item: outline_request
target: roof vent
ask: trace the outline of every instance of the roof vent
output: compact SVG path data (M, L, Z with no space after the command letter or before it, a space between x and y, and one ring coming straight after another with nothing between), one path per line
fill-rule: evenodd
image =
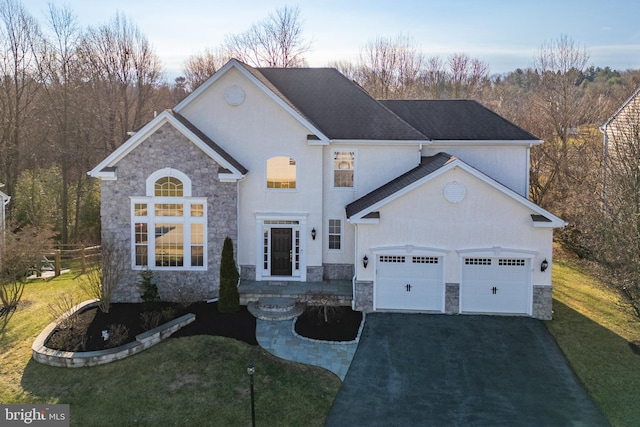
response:
M452 203L457 203L461 201L465 198L466 194L466 189L463 184L456 181L453 181L446 184L444 190L444 196L446 200Z

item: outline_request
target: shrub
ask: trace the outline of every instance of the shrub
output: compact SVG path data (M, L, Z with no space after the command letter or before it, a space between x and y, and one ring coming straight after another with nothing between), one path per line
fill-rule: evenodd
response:
M152 329L160 325L163 318L163 314L159 311L147 311L140 314L142 328L146 331Z
M109 332L108 345L110 347L116 347L124 343L128 339L129 333L129 329L125 326L121 324L113 324L108 326L108 334Z
M153 272L149 269L141 271L140 275L141 279L138 283L138 287L140 291L143 302L147 305L152 305L160 300L157 286L154 282L153 277Z
M220 274L220 285L218 306L218 310L222 313L236 313L239 309L239 295L237 287L239 278L239 274L235 263L233 251L233 244L231 239L227 237L224 242L221 259Z

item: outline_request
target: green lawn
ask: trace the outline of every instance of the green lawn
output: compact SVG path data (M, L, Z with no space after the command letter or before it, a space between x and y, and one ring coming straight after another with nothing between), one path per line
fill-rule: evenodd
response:
M50 281L36 281L28 285L19 309L11 320L5 335L0 341L0 403L70 403L72 425L215 425L226 426L247 425L251 424L249 385L246 367L250 360L255 366L256 419L258 425L323 425L341 383L335 375L322 369L286 362L271 356L258 347L222 337L202 336L170 339L133 357L102 366L74 369L49 367L31 360L31 343L51 319L46 305L59 293L77 288L77 284L69 274Z
M50 281L36 281L28 285L21 304L0 341L0 403L70 403L72 425L215 425L230 426L250 424L250 411L248 379L245 372L247 363L252 360L256 367L256 415L258 425L323 425L341 382L334 375L322 369L286 362L271 356L259 348L225 338L206 336L171 339L133 357L103 366L76 369L54 368L31 361L31 343L51 319L46 303L64 291L77 289L77 284L69 274ZM637 425L640 415L638 392L640 388L640 357L631 350L629 342L640 341L640 320L624 298L568 262L554 261L554 320L545 322L581 380L614 426Z
M640 355L634 354L628 342L640 341L640 320L630 305L618 292L607 287L569 262L556 260L553 267L554 294L554 313L552 321L545 323L570 362L574 370L612 425L617 426L640 425L640 407L638 400L640 389Z

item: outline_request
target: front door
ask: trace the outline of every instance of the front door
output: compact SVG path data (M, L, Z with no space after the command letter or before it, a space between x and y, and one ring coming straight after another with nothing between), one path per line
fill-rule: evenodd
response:
M292 228L271 228L271 276L292 276Z

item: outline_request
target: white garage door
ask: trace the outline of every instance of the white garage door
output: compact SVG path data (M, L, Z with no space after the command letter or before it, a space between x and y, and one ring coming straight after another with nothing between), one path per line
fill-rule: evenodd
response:
M406 255L379 255L377 259L377 266L375 286L375 310L414 310L442 312L444 303L443 264L441 257Z
M502 313L525 314L529 312L529 279L530 275L529 266L529 260L525 259L505 258L465 258L462 270L462 281L460 289L461 307L461 312L492 313Z

